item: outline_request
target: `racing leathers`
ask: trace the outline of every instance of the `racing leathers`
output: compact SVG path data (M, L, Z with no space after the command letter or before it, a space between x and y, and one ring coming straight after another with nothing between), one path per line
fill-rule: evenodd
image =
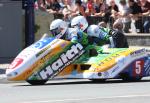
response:
M88 45L88 35L82 32L81 32L78 30L74 28L68 28L64 35L64 36L61 37L61 39L67 40L73 42L74 43L78 43L79 42L80 43L84 46Z
M128 45L127 40L123 33L116 30L112 30L107 28L100 27L96 25L90 25L87 30L88 37L89 36L90 36L92 41L97 45L102 46L106 44L109 44L109 47L114 48L128 48Z
M100 29L101 29L105 32L111 37L112 37L114 45L114 48L128 48L129 47L126 36L125 36L123 32L119 31L120 30L111 29L100 27ZM110 42L111 42L111 41L110 40Z

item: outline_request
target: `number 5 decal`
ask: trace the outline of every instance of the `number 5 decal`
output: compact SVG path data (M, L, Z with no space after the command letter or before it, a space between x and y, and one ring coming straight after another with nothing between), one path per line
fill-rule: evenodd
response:
M133 70L134 68L134 73L133 71L134 75L134 76L141 75L142 76L143 69L144 65L144 61L142 60L137 60L139 61L135 61L134 66Z
M139 75L140 73L141 75L142 69L141 61L136 61L135 64L136 69L135 67L135 73Z

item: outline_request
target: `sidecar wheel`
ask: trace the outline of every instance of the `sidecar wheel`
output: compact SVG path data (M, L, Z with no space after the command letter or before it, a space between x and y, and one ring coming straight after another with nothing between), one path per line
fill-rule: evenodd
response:
M128 82L137 82L141 80L143 78L141 77L132 77L128 75L130 74L126 73L123 73L122 75L121 73L121 77L123 81Z
M27 80L28 83L32 85L43 85L49 80Z
M88 79L91 80L93 82L97 83L104 82L107 80L105 79Z

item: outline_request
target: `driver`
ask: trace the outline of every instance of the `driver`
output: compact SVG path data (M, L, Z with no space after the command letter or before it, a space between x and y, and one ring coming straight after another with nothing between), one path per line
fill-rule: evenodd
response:
M84 35L77 34L79 33L76 31L79 31L75 28L68 28L68 26L66 22L60 19L57 19L53 21L50 25L50 30L52 34L55 38L61 39L68 40L72 42L77 43L78 42L82 44L83 46L88 44L88 42L87 35L82 34Z
M124 34L114 30L108 29L110 30L106 30L106 28L100 27L97 25L90 25L88 28L88 22L87 22L85 17L83 16L78 16L74 18L73 18L71 22L71 27L78 29L78 34L82 35L83 34L89 35L87 36L90 38L89 41L90 43L95 44L101 46L106 45L104 44L109 44L109 47L114 48L127 48L128 46L127 41L124 35Z

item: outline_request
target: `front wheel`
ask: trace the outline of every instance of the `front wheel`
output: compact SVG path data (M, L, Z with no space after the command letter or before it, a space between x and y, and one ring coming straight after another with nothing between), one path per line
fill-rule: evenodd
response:
M28 83L32 85L43 85L49 80L27 80Z

